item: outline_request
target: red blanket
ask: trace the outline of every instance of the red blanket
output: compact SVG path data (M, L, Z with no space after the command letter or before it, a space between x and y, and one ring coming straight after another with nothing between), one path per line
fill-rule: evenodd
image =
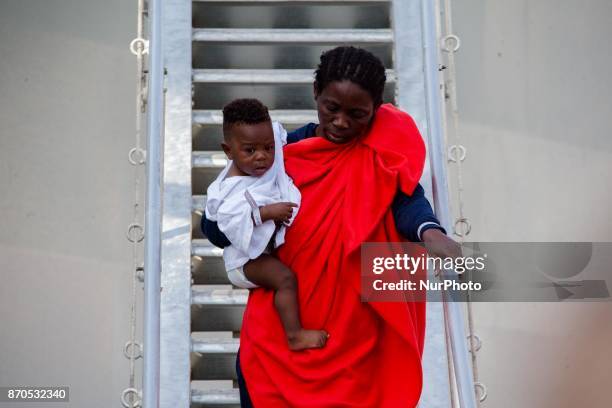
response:
M390 105L383 105L379 110L371 130L365 137L347 144L334 144L320 137L309 138L285 147L285 167L302 194L301 208L295 222L287 231L286 242L278 252L279 258L295 272L298 282L301 320L304 328L325 330L331 335L325 348L295 352L289 351L281 323L273 304L273 291L258 289L251 291L244 317L241 338L240 363L255 408L298 407L330 408L335 407L393 408L417 406L422 386L421 360L425 328L425 304L392 302L362 303L360 299L360 243L400 241L390 208L398 188L408 194L413 193L424 167L425 147L417 128L409 116Z

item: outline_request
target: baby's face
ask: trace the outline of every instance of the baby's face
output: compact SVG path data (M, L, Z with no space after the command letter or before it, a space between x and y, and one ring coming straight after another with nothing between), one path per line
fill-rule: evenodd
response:
M228 130L231 134L229 142L224 143L223 147L229 159L234 161L235 166L245 175L260 177L273 165L275 148L274 135L270 121L255 124L240 124L234 125Z

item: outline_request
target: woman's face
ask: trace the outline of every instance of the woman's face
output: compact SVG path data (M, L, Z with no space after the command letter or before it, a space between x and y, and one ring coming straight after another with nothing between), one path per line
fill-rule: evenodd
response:
M331 142L340 144L349 142L363 136L368 130L372 119L378 106L375 107L372 98L368 92L358 85L348 80L330 82L318 95L315 88L315 99L317 107L319 122L316 132L317 136L323 137Z

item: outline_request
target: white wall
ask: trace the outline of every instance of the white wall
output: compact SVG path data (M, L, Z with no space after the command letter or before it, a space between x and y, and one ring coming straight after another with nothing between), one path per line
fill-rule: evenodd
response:
M473 230L468 241L612 241L612 192L609 179L612 168L612 142L610 129L612 82L608 73L612 60L608 38L612 35L612 3L606 0L543 0L538 1L470 0L453 3L455 32L463 39L457 61L460 131L469 154L464 164L465 212L472 222ZM488 386L489 394L484 407L607 407L611 406L612 326L612 302L600 303L504 303L475 305L476 332L483 340L483 348L478 354L481 380Z
M0 224L0 385L69 385L71 403L56 406L85 407L118 407L120 392L128 386L129 361L122 355L123 344L129 339L132 254L124 233L132 218L133 168L127 161L127 152L134 144L135 92L135 58L128 52L128 45L136 33L136 1L32 0L3 0L0 5Z

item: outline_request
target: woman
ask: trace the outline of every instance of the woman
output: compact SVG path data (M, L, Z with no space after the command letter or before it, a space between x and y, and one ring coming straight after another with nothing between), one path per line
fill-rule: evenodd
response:
M417 406L422 386L421 360L425 327L425 303L362 303L360 297L359 245L364 242L401 241L400 234L410 240L436 244L437 255L455 255L458 248L438 224L418 182L423 169L425 148L417 129L408 115L382 102L386 71L380 60L367 51L351 47L338 47L323 54L315 76L314 91L320 125L309 124L289 134L289 144L285 148L285 168L303 194L300 215L288 231L285 244L278 252L278 258L294 271L298 280L300 310L304 327L323 327L330 335L327 345L321 349L296 353L289 351L283 342L282 327L275 312L271 292L257 289L251 292L244 316L241 338L241 349L237 363L242 406L271 407L409 407ZM203 219L204 232L215 245L223 246L229 243L214 224Z

